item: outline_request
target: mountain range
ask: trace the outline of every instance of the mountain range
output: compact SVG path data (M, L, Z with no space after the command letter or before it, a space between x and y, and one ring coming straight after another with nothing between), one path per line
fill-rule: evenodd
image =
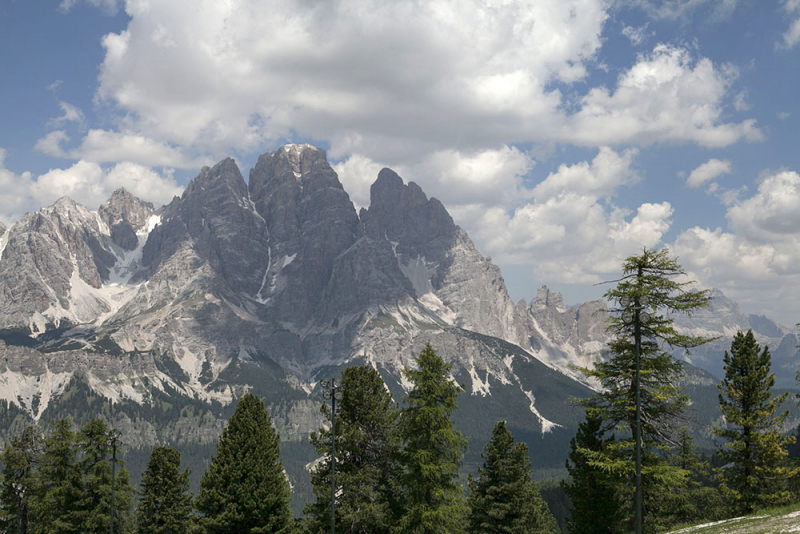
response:
M0 391L2 428L7 435L28 422L70 416L79 421L100 412L123 432L133 463L156 442L174 444L198 456L195 471L200 471L237 398L249 390L262 396L283 439L285 463L295 486L308 485L304 467L314 456L305 436L322 425L320 379L337 375L346 365L367 364L379 370L396 400L401 401L410 385L401 372L428 341L453 367L453 378L464 385L455 424L473 439L468 459L476 459L496 420L505 419L517 438L529 441L535 466L562 466L567 444L583 415L569 400L590 395L593 387L577 369L606 357L608 305L602 299L567 308L560 293L541 287L531 303L511 301L499 268L477 250L466 231L457 226L442 204L389 169L382 169L370 189L370 206L357 212L322 150L309 145L288 145L261 155L246 181L232 158L203 169L179 197L159 209L120 188L94 212L66 197L5 227L0 223ZM687 362L686 386L697 406L714 403L723 352L737 330L753 329L762 344L769 344L781 387L793 387L798 361L794 331L763 316L742 315L737 305L715 289L711 307L690 317L674 317L679 330L720 337L715 342L681 357ZM695 422L699 432L718 416L712 406Z

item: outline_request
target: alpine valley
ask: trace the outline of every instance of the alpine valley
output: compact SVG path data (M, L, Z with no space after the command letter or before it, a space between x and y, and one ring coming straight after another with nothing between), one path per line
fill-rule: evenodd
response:
M472 471L496 421L504 419L518 440L527 441L536 470L563 468L568 444L584 414L570 400L593 393L577 368L606 357L608 306L602 299L567 308L560 294L542 287L531 303L511 301L499 268L478 252L466 232L455 224L442 204L389 169L383 169L372 186L370 207L357 212L322 150L308 145L288 145L260 157L246 182L232 158L202 169L180 197L158 209L121 189L94 212L67 198L0 229L0 400L0 428L6 438L34 420L44 428L49 420L68 416L79 423L100 414L123 433L129 467L136 481L154 444L176 445L198 481L237 398L250 390L264 398L283 442L282 458L295 491L296 510L310 494L307 465L316 458L306 436L323 425L319 379L337 376L347 365L375 366L399 403L409 385L401 373L428 341L453 367L453 378L464 386L454 422L471 440L465 468ZM690 317L675 317L680 330L721 337L716 341L683 357L686 362L685 390L693 397L689 422L698 437L708 440L710 424L718 418L716 383L722 371L722 354L737 330L753 329L761 343L769 345L780 387L794 387L798 341L792 329L761 316L744 316L735 304L715 289L712 307ZM799 422L793 413L786 430Z

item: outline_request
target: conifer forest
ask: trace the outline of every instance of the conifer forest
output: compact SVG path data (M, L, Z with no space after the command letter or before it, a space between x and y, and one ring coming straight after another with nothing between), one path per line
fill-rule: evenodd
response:
M0 493L0 533L310 533L419 533L512 534L666 532L680 525L719 520L800 501L800 467L795 436L781 432L788 414L779 410L789 394L775 395L769 347L760 347L751 331L738 333L724 357L725 376L718 385L720 418L713 429L715 450L699 449L687 425L688 396L677 386L683 367L665 351L665 346L693 349L710 339L682 334L673 327L673 316L708 306L708 294L685 283L684 271L667 250L647 250L629 258L606 298L617 305L608 328L614 335L610 358L582 371L601 386L593 396L571 401L586 415L569 445L565 476L558 480L535 478L531 462L538 443L517 441L504 421L497 421L487 443L470 443L452 424L463 387L451 378L451 368L429 342L403 374L409 385L407 396L396 402L377 370L370 365L350 366L336 380L325 382L327 402L320 409L327 423L309 437L318 459L308 466L314 498L297 514L289 507L293 491L281 459L293 442L282 442L262 399L249 393L240 397L194 495L190 491L190 472L177 449L169 446L154 446L138 486L132 485L117 434L100 414L78 428L69 418L55 419L44 429L31 425L19 429L3 448ZM480 463L472 469L463 462L468 447L481 450Z

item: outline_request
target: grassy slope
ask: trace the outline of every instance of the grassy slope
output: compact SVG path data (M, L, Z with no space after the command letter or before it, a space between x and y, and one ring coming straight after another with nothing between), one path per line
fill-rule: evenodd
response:
M776 534L800 532L800 505L795 504L790 506L757 512L753 515L731 519L713 523L706 523L674 530L669 534Z

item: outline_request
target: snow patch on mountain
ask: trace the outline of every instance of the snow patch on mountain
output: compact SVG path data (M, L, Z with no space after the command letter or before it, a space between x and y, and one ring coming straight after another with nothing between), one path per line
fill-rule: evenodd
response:
M122 284L105 284L99 288L95 288L89 285L78 276L76 267L71 278L71 285L69 301L69 310L75 323L89 323L93 322L97 325L101 325L106 319L114 314L136 294L138 286L129 286Z
M182 337L178 337L173 344L173 352L175 355L175 360L184 372L189 378L190 382L197 380L201 373L204 359L190 351L186 346L186 339Z
M490 374L488 369L485 370L486 376L485 380L481 380L476 370L474 363L473 363L468 370L472 383L472 395L480 395L484 397L491 395L489 381Z
M563 428L563 426L559 424L553 422L547 419L539 413L538 409L535 406L535 397L532 391L527 391L521 388L523 392L529 400L530 404L529 408L532 413L537 417L541 424L542 430L542 434L545 434L551 432L553 428L557 427L559 428Z
M6 247L11 230L9 229L8 229L0 235L0 260L2 260L2 255L5 248Z
M161 217L157 215L150 216L146 226L140 230L136 232L137 242L137 247L130 251L125 251L118 247L114 246L112 248L118 260L111 270L107 284L110 285L124 285L128 284L133 275L139 270L141 262L143 249L151 232L157 225L161 223Z
M269 277L272 265L271 247L267 247L268 259L267 265L265 270L259 290L255 296L255 300L261 304L267 304L269 301L269 297L263 297L262 294L267 283L268 277Z

